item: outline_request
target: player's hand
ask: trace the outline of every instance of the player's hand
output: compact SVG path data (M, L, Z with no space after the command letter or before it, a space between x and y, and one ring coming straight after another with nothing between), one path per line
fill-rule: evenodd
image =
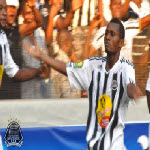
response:
M78 9L83 5L84 0L72 0L72 11L74 11L74 12Z
M29 54L34 57L39 58L40 58L41 54L40 48L37 46L32 46L28 51Z
M143 94L139 87L133 84L128 84L127 89L128 96L133 99L137 102L138 100Z
M99 14L101 13L97 13L93 18L91 22L90 23L90 29L92 30L96 27L101 24L104 18Z
M29 7L33 7L35 4L35 0L27 0L27 4Z
M41 54L40 48L37 46L31 46L26 42L24 42L22 46L24 47L25 52L26 52L30 55L37 58L40 58Z
M42 64L40 68L40 72L39 77L42 78L49 78L50 74L50 69L48 65L44 63L45 64Z

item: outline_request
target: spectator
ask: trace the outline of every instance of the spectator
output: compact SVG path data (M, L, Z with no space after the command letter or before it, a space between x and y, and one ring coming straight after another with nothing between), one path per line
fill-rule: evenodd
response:
M67 77L64 75L53 69L51 69L51 77L52 85L50 86L51 88L51 97L54 98L80 98L81 96L81 92L80 90L72 89L71 88ZM68 62L72 62L70 61L76 62L77 60L76 55L75 57L74 49L72 43L72 37L68 30L67 29L63 29L59 31L57 35L57 41L59 46L59 50L58 54L55 59L57 59L63 61L67 63Z
M22 64L23 68L34 67L34 68L38 68L41 64L41 62L37 59L33 57L26 53L27 49L29 49L33 46L38 46L42 52L43 51L46 55L47 54L47 50L44 37L39 34L43 31L41 31L41 28L36 29L31 32L22 39L22 56L23 60ZM48 98L46 86L45 89L44 87L45 83L45 80L43 79L35 78L31 80L21 83L21 98L25 99L28 98ZM27 1L29 2L27 3L22 3L22 9L21 13L23 17L23 24L20 25L20 27L23 26L27 26L31 24L35 24L33 23L37 21L37 17L39 21L42 19L38 18L39 16L40 18L39 11L36 7L35 9L35 3L29 3L31 1ZM38 23L40 24L42 23ZM42 89L44 88L44 90Z
M55 1L57 0L51 0L51 7L49 13L49 17L47 25L46 36L46 43L49 48L49 54L52 55L54 53L52 47L51 49L50 45L52 41L53 29L54 28L60 29L67 28L70 24L74 15L75 11L83 5L83 0L72 0L72 4L70 10L67 14L65 18L58 15L58 12L60 9L63 1L61 0Z

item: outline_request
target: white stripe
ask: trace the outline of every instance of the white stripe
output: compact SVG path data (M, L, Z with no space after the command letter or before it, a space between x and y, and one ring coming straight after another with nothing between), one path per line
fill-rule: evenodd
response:
M88 16L89 4L89 0L85 0L84 3L83 8L82 6L82 11L81 22L81 26L87 26L88 22Z

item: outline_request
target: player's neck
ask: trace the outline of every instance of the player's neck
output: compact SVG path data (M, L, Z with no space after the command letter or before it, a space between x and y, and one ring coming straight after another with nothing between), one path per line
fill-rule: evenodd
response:
M106 66L106 71L109 71L115 64L119 59L120 53L118 53L114 55L109 55L108 53L107 57Z

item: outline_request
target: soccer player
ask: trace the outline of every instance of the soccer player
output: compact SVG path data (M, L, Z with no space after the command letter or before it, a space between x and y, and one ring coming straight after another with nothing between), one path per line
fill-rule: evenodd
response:
M133 99L137 99L142 94L139 88L135 84L135 73L133 64L129 61L121 57L120 54L121 49L124 43L124 38L125 34L124 27L118 18L113 18L109 23L106 29L104 38L106 57L92 57L88 59L83 62L77 63L70 63L66 64L63 62L54 59L43 54L37 49L30 49L29 53L45 62L55 69L67 75L69 79L72 88L82 89L87 91L89 99L89 113L87 123L87 133L86 138L88 145L89 150L125 150L124 141L124 132L123 134L124 126L124 122L126 113L128 106L129 101L133 101Z

